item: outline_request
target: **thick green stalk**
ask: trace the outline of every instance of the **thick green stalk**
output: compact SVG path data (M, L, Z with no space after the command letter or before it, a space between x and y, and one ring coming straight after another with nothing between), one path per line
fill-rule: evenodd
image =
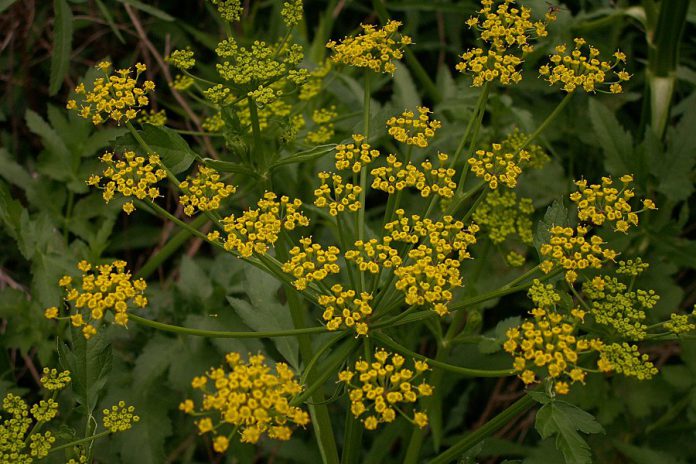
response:
M483 440L500 429L517 416L531 408L535 403L531 396L525 395L520 399L479 428L461 439L445 451L429 461L429 464L444 464L455 461L463 454Z
M185 335L189 335L210 338L256 338L295 337L327 332L326 328L322 326L318 327L312 327L281 331L221 331L197 329L163 323L147 319L129 312L128 316L129 320L141 325L157 329L163 331Z
M248 104L252 129L252 133L254 142L254 150L256 165L265 168L268 166L261 136L259 119L256 104L252 97L248 97Z
M365 239L365 220L367 181L367 166L363 164L360 174L360 186L361 190L359 195L360 207L357 218L357 230L356 232L357 238L361 241ZM363 134L366 141L369 141L370 102L371 98L370 81L371 71L367 70L364 76L364 91L363 114ZM359 286L358 291L361 292L365 289L365 279L364 272L359 271Z
M481 92L478 99L473 113L472 114L468 124L453 157L452 166L456 166L460 159L462 153L463 153L466 142L469 138L473 129L475 121L480 121L479 114L484 111L487 101L490 89L490 82L487 82ZM468 164L464 166L464 170L468 170Z
M358 464L362 449L362 439L364 426L362 424L360 420L353 416L353 415L349 409L346 414L344 441L341 459L341 464Z

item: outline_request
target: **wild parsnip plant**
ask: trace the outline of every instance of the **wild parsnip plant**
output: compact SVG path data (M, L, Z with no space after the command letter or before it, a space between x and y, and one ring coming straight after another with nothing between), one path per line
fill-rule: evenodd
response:
M179 404L162 415L187 431L165 462L265 462L278 454L288 462L474 462L494 434L516 427L522 414L543 440L553 436L552 451L568 464L590 463L601 438L589 445L585 436L604 432L601 423L586 411L590 388L606 395L624 381L656 382L664 361L650 351L657 343L686 340L696 328L696 311L679 311L676 306L658 311L661 290L650 286L649 226L676 203L649 185L649 174L623 157L608 173L582 172L566 183L549 207L528 187L559 163L559 152L545 137L578 101L590 100L590 111L602 115L594 100L620 98L632 84L633 58L589 39L550 34L563 10L537 8L512 0L482 0L464 26L477 44L457 51L456 70L471 107L463 121L450 117L455 105L440 104L434 79L418 62L413 50L420 42L407 21L392 19L382 1L374 1L375 14L344 37L328 37L329 16L322 18L323 48L309 47L300 38L309 24L302 0L284 0L274 10L278 34L249 33L251 6L239 0L205 0L223 32L204 54L180 42L154 66L134 60L122 68L103 56L70 93L64 106L70 123L106 134L98 158L75 175L76 192L92 196L113 212L87 244L71 246L73 262L52 273L41 324L50 324L60 365L72 372L45 369L41 383L48 393L31 407L13 392L4 397L0 441L1 462L31 463L59 455L69 462L126 462L135 455L102 450L97 440L132 428L157 437L172 425L153 425L138 404L163 398L135 401L106 394L116 404L98 412L108 382L119 385L113 392L129 392L126 370L136 353L113 357L111 346L126 345L135 332L152 337L133 367L147 380L133 385L145 389L166 371L190 385L166 400ZM152 219L166 231L152 255L125 253L116 260L105 242L113 227ZM536 121L495 127L496 110L516 97L515 87L530 83L556 105ZM191 306L172 304L166 285L153 274L170 266L180 246L193 241L182 262L199 252L211 257L211 266L180 268L177 287L195 297ZM472 389L461 382L487 386L482 395L501 395L501 385L508 385L506 407L488 410L474 428L462 428ZM435 105L399 107L383 103L393 89L400 90L411 67ZM79 405L81 433L51 430L51 421L75 400ZM192 358L184 352L201 337L216 347ZM78 233L69 228L75 194L71 190L63 237ZM177 105L157 106L161 94L175 93ZM218 312L195 313L207 301L217 300ZM335 88L349 89L352 98L339 98ZM491 322L485 310L506 311ZM517 455L513 452L486 450L489 456Z

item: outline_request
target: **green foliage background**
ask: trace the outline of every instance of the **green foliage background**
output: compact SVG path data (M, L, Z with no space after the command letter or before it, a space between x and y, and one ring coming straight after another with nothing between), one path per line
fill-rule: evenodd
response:
M159 87L155 105L175 115L186 117L165 84L150 46L161 52L190 45L196 51L202 73L212 73L212 53L222 27L205 1L72 0L38 1L0 0L0 123L0 397L9 392L37 397L36 372L44 366L68 366L86 380L72 391L81 407L62 414L64 437L84 427L84 414L124 398L135 405L143 421L130 431L95 445L97 462L159 463L176 462L277 462L320 462L310 430L281 445L267 441L256 447L235 443L225 459L216 456L176 405L190 393L190 380L231 351L278 353L297 366L298 343L290 337L267 340L206 339L160 333L131 323L127 331L110 327L101 346L87 357L55 340L59 328L42 317L43 309L61 300L58 278L73 268L76 258L121 257L137 272L167 242L180 246L181 250L149 269L149 318L190 327L217 330L277 330L293 328L285 302L275 298L280 284L228 255L214 253L143 211L126 218L117 204L104 205L99 193L88 189L84 180L98 169L98 155L127 131L116 127L95 131L92 125L63 109L68 94L89 67L106 56L125 67L138 60L148 62ZM570 191L572 179L633 172L642 192L657 196L659 209L637 232L616 245L630 256L640 255L652 265L639 283L662 295L649 320L662 320L676 310L690 311L696 301L696 222L694 188L696 169L696 3L689 3L682 42L668 34L684 17L659 25L660 3L590 0L565 3L547 44L581 35L608 54L619 47L630 56L629 70L634 76L625 93L613 98L578 96L540 139L554 159L545 169L526 174L519 193L533 199L539 221L548 205ZM679 341L655 343L644 348L662 372L653 382L593 377L561 402L543 406L536 415L527 412L474 449L461 462L502 462L506 459L532 464L586 462L585 438L597 463L696 463L696 340L686 337ZM391 1L385 2L389 16L404 20L405 32L414 38L413 56L393 77L377 84L375 119L424 103L430 104L445 124L436 148L453 152L478 98L467 79L453 72L458 54L473 45L473 36L463 22L479 7L473 0ZM515 400L522 387L516 378L470 380L453 377L444 379L442 420L441 430L424 445L423 457L434 456L439 446L447 447ZM530 69L551 51L541 46L527 59L528 73L520 85L497 92L490 102L482 140L493 140L514 124L531 132L562 98ZM479 343L457 345L449 360L472 367L507 368L511 360L499 350L509 318L524 313L531 304L519 293L472 308L470 334L484 334ZM369 1L305 1L306 21L299 40L305 44L308 63L315 64L325 56L325 40L351 34L360 22L377 22L380 15ZM411 430L407 424L396 423L363 438L360 463L400 462ZM325 99L346 111L336 129L346 137L361 117L349 112L361 104L362 91L348 72L329 86ZM468 286L462 297L495 288L512 279L500 253L492 250L468 264L479 278ZM279 36L279 2L251 0L250 16L237 31L247 38ZM188 150L207 151L202 139L161 132L163 155L186 162ZM284 170L284 193L301 196L311 172L295 163ZM658 77L674 84L671 98L655 84ZM541 14L549 7L544 1L530 0L527 4ZM344 423L338 420L333 424L340 438ZM133 21L142 26L149 42L144 41ZM403 339L419 337L404 328ZM557 448L576 455L566 459ZM592 414L596 421L568 402Z

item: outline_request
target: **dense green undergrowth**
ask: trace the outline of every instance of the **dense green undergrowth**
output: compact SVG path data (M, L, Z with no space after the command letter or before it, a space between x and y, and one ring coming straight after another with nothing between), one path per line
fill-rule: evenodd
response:
M49 2L0 0L0 67L4 95L0 107L0 398L0 462L192 462L463 463L687 463L696 460L696 317L694 189L696 170L696 57L693 37L696 9L691 1L576 1L555 6L543 1L219 1L56 0Z

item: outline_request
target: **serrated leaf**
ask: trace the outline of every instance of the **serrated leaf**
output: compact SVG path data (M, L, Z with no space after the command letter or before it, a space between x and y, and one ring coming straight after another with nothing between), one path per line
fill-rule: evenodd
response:
M157 334L147 342L137 359L133 371L133 387L139 391L145 391L150 388L155 380L166 372L172 362L176 359L176 355L180 348L178 339Z
M190 298L197 299L199 304L201 300L206 299L212 295L213 289L209 278L206 274L194 260L185 255L182 259L179 270L180 275L177 286L182 293Z
M399 112L407 109L415 111L416 107L421 105L421 101L419 93L408 69L404 64L398 64L394 76L394 102Z
M147 144L151 150L159 155L163 164L174 174L180 173L188 169L193 162L196 156L184 138L171 129L164 127L158 127L150 125L146 125L143 130L139 131L141 137ZM114 141L114 146L122 150L129 150L143 153L144 150L131 134L126 134Z
M72 51L73 19L72 13L66 0L54 0L54 9L55 13L54 24L54 33L53 48L51 56L49 95L55 95L58 91L69 68L70 56Z
M654 168L654 172L658 179L658 190L663 193L670 199L676 201L682 201L689 197L694 191L694 184L692 178L692 173L696 164L696 124L696 109L692 108L687 111L674 129L668 133L669 144L667 150L662 158L654 157L651 164Z
M556 200L548 207L542 220L538 222L535 234L534 235L534 246L538 251L543 243L548 243L550 236L550 229L554 226L567 226L569 223L568 211L562 201Z
M97 403L99 394L106 383L111 368L112 360L111 345L106 343L101 332L87 341L79 329L72 328L71 333L72 337L72 348L64 343L59 343L58 351L61 367L71 371L71 385L77 401L84 406L88 414L92 413Z
M622 175L628 173L634 173L633 152L633 139L630 133L623 129L613 112L595 99L589 99L589 116L594 131L606 156L604 164L607 171L614 175Z
M590 447L578 432L591 433L600 433L604 430L592 415L569 403L558 401L550 401L542 406L537 413L535 427L543 439L556 436L556 447L562 453L567 464L592 464L592 457Z
M246 325L257 331L290 330L294 328L289 310L286 305L281 305L276 296L280 287L278 281L264 272L249 266L244 271L245 276L244 289L250 301L248 301L228 296L227 300ZM292 337L277 337L272 339L278 350L293 367L297 368L299 364L298 355L298 341Z
M19 232L22 214L24 210L20 202L11 197L9 190L4 182L0 181L0 221L11 237L19 241Z

